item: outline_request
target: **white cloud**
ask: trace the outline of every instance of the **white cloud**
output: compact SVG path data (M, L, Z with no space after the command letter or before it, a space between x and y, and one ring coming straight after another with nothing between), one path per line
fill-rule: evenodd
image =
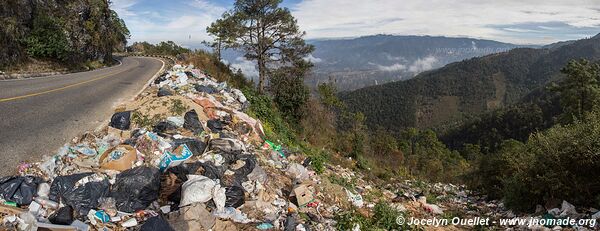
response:
M303 59L306 61L308 61L314 63L318 63L322 62L322 59L320 58L315 57L311 54L308 55L308 56Z
M230 67L234 72L240 69L241 69L243 74L247 77L251 79L254 79L259 76L259 74L255 63L246 59L243 57L237 57L235 61L231 63Z
M598 8L598 0L500 0L492 1L470 0L373 0L363 1L332 0L302 0L290 6L293 15L297 18L301 29L307 31L307 38L334 38L381 34L422 35L482 38L520 44L541 44L592 36L600 32L600 20ZM170 40L185 44L197 44L204 40L210 39L204 29L234 5L232 0L227 1L199 0L145 1L139 0L113 0L112 8L118 12L125 20L132 33L132 41L147 41L154 42ZM562 25L559 30L550 30L549 22L566 25L570 31L566 33ZM402 63L401 59L397 61L389 60L393 63ZM526 24L535 26L522 26Z
M403 71L407 69L407 68L405 65L398 63L388 66L378 65L376 65L379 70L389 72Z
M183 45L198 44L205 40L211 39L206 32L206 28L213 22L221 16L227 9L223 7L206 0L182 1L173 0L171 4L167 4L162 7L151 4L144 4L144 10L138 10L139 6L144 2L137 0L113 0L113 5L111 6L125 21L132 34L131 41L146 41L154 43L162 41L171 40ZM149 10L146 8L159 8L154 10Z
M305 0L292 7L294 15L298 18L300 26L305 30L309 38L348 37L377 34L403 34L426 35L465 36L492 39L516 43L545 43L548 38L538 37L523 37L513 32L494 27L494 25L504 25L558 21L574 27L596 27L600 30L600 18L597 11L592 8L598 6L598 0L499 0L495 1L465 0L458 1L454 0L381 0L359 1L337 0ZM519 28L508 28L514 31Z
M428 56L424 58L423 59L419 58L409 66L408 70L411 72L415 73L419 73L433 69L433 68L437 61L438 61L436 57L432 56Z
M111 8L116 11L119 15L120 17L135 16L137 15L130 9L130 8L138 2L138 0L112 0L112 3Z

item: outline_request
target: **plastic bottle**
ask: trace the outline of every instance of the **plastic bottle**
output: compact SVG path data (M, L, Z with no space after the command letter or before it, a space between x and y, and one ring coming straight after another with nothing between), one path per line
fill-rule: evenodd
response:
M59 205L58 203L45 198L36 197L34 200L35 201L41 205L46 208L56 209L60 206Z

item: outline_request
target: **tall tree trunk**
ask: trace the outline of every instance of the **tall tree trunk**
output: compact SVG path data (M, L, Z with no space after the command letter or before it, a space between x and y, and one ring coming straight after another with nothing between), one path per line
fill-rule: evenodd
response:
M264 58L262 55L259 55L258 60L259 77L258 90L261 95L264 91L264 87L266 75L266 68Z

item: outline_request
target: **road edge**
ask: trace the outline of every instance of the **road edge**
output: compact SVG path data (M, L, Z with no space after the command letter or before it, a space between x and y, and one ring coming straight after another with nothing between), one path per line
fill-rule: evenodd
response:
M123 100L116 102L114 102L112 108L114 112L115 107L116 108L120 105L122 105L126 103L134 101L137 97L147 89L149 88L151 83L159 76L165 71L166 64L165 61L160 58L150 57L146 57L142 56L142 57L157 60L163 63L160 69L144 84L143 88L134 94L133 96L128 99ZM110 121L110 117L102 121L100 121L100 125L95 128L94 131L98 131L103 129ZM139 57L141 56L136 56Z

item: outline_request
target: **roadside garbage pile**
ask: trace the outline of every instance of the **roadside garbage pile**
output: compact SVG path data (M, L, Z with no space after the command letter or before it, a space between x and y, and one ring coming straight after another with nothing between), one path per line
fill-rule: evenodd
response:
M0 230L66 230L70 231L103 230L284 230L288 231L319 230L336 230L335 216L341 212L354 210L366 217L371 217L376 203L384 203L405 214L416 217L442 216L452 211L460 211L461 216L502 217L515 217L501 203L487 202L484 197L475 196L463 187L449 184L430 184L413 181L376 186L371 182L365 180L362 174L340 166L328 165L320 175L311 170L311 160L302 154L290 151L265 136L261 122L245 113L250 104L242 92L214 79L194 66L176 65L159 77L133 101L119 106L111 118L107 127L75 138L51 156L45 158L40 162L19 164L16 175L0 178ZM578 214L585 218L594 211L579 214L572 205L563 202L563 206L546 212L555 217ZM597 211L591 217L600 217Z
M34 230L41 228L53 230L248 230L333 230L333 211L329 206L325 210L316 195L324 196L316 189L320 179L310 170L301 154L290 153L279 145L266 139L260 122L244 113L250 104L241 91L220 83L193 66L174 65L172 69L159 77L132 102L119 106L107 127L100 131L88 132L62 147L57 153L38 163L23 163L17 167L18 175L0 178L0 217L3 222L1 229ZM305 217L298 216L300 212L309 215Z
M598 221L600 217L600 210L593 208L578 208L566 201L558 201L554 204L538 205L534 214L519 214L507 209L501 201L490 200L484 195L479 195L469 190L465 186L439 183L433 184L407 180L401 183L387 184L382 186L384 200L390 202L391 207L415 217L422 218L445 217L449 214L461 218L490 218L490 221L497 221L501 219L530 220L543 221L547 224L525 224L510 226L500 226L499 222L488 224L499 229L526 230L596 230L600 229ZM553 224L549 222L563 222L567 217L581 223L575 225ZM474 227L464 225L456 228L463 228L469 230ZM593 219L597 222L590 223ZM428 201L436 201L434 203Z

